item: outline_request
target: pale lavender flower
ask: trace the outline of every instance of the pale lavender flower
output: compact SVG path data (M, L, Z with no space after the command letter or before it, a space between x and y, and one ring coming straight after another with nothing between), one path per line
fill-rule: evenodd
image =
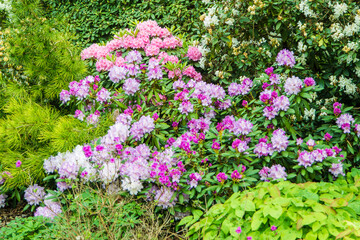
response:
M6 207L5 206L6 198L9 197L5 194L0 194L0 208Z
M276 108L274 109L286 111L288 110L290 105L289 98L283 95L282 96L276 97L273 102L273 106Z
M350 133L350 127L352 123L354 123L355 120L354 119L351 115L346 113L347 114L342 114L341 116L337 118L336 122L338 127L343 129L344 131L344 133Z
M175 206L175 203L177 199L177 197L174 198L174 200L171 200L175 192L169 188L165 187L161 187L161 189L158 189L155 193L155 201L156 201L158 206L160 206L164 209Z
M274 180L279 179L283 178L282 179L286 180L287 174L285 171L286 170L285 167L282 166L278 164L277 165L273 165L270 169L270 174L269 172L268 177L273 179Z
M114 66L110 69L109 73L109 77L112 82L117 83L121 80L127 79L126 78L126 74L127 76L128 70L124 67L120 67Z
M299 77L294 76L292 77L287 79L284 85L284 91L289 95L295 94L295 95L299 93L300 92L302 87L303 87L303 83Z
M99 102L103 102L101 103L109 101L111 98L110 96L111 94L107 89L103 88L95 95L97 96L96 100Z
M276 60L278 64L278 65L283 66L294 67L295 63L296 63L295 59L294 54L293 52L286 49L282 49L278 54Z
M29 205L38 205L43 199L45 195L44 187L42 187L36 184L33 185L28 187L25 191L25 192L24 196L27 201Z
M263 110L263 113L265 114L263 114L266 118L270 120L275 118L278 114L279 109L278 111L278 109L271 106L265 106Z
M245 119L239 119L238 121L234 122L233 129L232 127L232 132L237 135L245 135L249 134L252 130L253 124L249 121Z
M285 151L289 143L288 138L285 134L286 134L284 130L282 129L278 129L273 132L273 135L271 139L273 149L279 152L284 151Z
M69 92L70 91L65 90L61 90L63 91L60 93L60 100L64 103L68 102L70 100L70 96L71 96Z
M338 177L338 175L342 175L345 176L345 174L343 168L343 164L341 163L332 163L332 165L330 169L329 168L329 172L335 176L336 177Z
M188 113L190 113L194 111L193 106L193 104L189 101L183 101L180 105L178 109L182 114L184 114L188 115Z
M135 50L132 51L131 50L125 58L125 61L129 63L134 63L132 62L140 63L142 59L141 53Z
M260 178L260 180L265 181L270 181L268 180L269 176L268 176L270 172L270 168L264 166L259 172Z
M314 159L311 153L312 152L305 151L301 151L303 152L300 152L297 160L298 160L300 166L304 166L305 168L310 166L314 163Z
M134 123L131 128L130 131L135 140L140 140L146 133L150 133L155 127L153 118L152 118L149 116L142 116L139 121Z
M126 94L129 95L134 95L134 93L136 93L139 89L140 84L136 79L130 78L126 80L125 81L125 82L123 86L123 88Z
M77 175L78 175L79 167L76 162L72 161L72 159L68 159L62 163L60 168L59 168L58 172L60 175L60 177L62 177L70 179L76 179Z

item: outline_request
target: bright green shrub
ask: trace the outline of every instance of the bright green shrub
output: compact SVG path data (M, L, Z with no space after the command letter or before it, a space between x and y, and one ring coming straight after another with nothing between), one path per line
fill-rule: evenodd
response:
M360 239L360 223L359 219L360 213L360 199L359 195L360 187L360 179L359 170L354 170L348 174L349 183L341 179L333 183L317 183L309 182L302 184L293 184L289 182L272 183L266 182L259 184L256 188L233 194L224 204L218 204L214 206L201 218L202 212L197 210L193 212L193 216L188 216L181 221L180 225L186 224L191 227L189 233L190 239L196 239L200 237L206 239L245 239L250 236L254 239L284 239L288 240L303 239L309 240L344 239ZM235 232L239 226L243 231L239 234ZM275 226L278 230L272 231L270 226Z
M69 21L71 30L76 31L78 40L83 47L91 43L97 42L106 41L120 28L128 28L133 21L156 20L160 25L169 27L173 25L185 32L193 34L197 32L196 21L205 10L204 3L200 0L152 0L148 1L136 0L109 1L101 0L74 0L70 5L68 1L49 0L51 1L43 1L48 16L53 17L64 17Z
M43 160L59 151L67 151L79 144L90 141L96 137L104 134L111 123L111 119L104 122L104 124L96 128L93 126L89 126L71 117L65 116L60 116L59 112L49 107L44 107L32 101L23 101L12 99L4 109L6 116L4 119L0 119L0 137L2 140L0 147L0 164L4 166L4 170L11 172L12 177L7 179L6 183L0 187L5 191L14 189L41 181L45 175L43 168ZM21 168L16 168L16 163L19 159L22 163Z
M209 73L208 77L220 82L230 82L243 75L250 76L271 64L280 50L286 48L294 52L297 57L297 62L301 62L304 68L302 77L313 73L318 84L325 87L323 94L327 97L341 97L350 103L349 99L358 98L360 80L360 68L359 55L360 45L358 41L360 30L360 13L359 6L356 1L346 0L339 5L338 1L330 1L318 0L314 1L298 0L275 1L271 0L252 0L250 1L213 1L208 6L208 11L201 17L202 22L202 37L200 44L203 48L206 55L201 61L201 66ZM342 14L338 14L345 10Z
M38 1L32 1L20 0L13 3L13 12L14 16L12 20L9 24L9 28L5 37L5 50L10 62L16 66L23 66L24 70L24 74L28 77L27 81L21 83L34 99L45 102L53 101L57 102L58 95L61 89L68 85L71 81L80 79L85 74L86 70L85 64L80 60L78 49L71 44L72 35L64 30L63 23L56 19L47 19L44 17Z

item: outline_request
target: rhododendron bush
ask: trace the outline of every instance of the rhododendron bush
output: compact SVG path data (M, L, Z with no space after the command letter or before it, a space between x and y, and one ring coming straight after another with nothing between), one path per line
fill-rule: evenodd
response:
M74 117L95 126L101 124L105 117L112 113L114 124L105 136L79 146L72 151L52 156L44 161L44 170L53 178L57 178L57 190L65 191L78 181L85 183L101 182L110 191L124 190L150 201L154 201L162 208L184 213L194 208L206 209L216 203L222 203L232 194L260 181L289 180L299 183L307 181L330 181L344 175L350 167L358 166L359 152L360 122L350 107L331 99L326 99L324 104L317 102L316 95L321 89L315 76L297 77L303 71L291 51L284 49L279 52L274 62L261 72L258 77L243 76L228 84L213 84L194 67L202 56L198 48L190 44L183 38L174 36L170 30L159 26L153 21L138 23L135 29L122 30L104 45L94 44L82 51L81 58L93 65L97 72L94 76L90 75L78 82L72 82L60 94L61 101L74 107ZM40 203L46 194L38 190L35 194L25 196L30 204L35 205ZM46 205L37 214L57 206L56 202L51 206Z

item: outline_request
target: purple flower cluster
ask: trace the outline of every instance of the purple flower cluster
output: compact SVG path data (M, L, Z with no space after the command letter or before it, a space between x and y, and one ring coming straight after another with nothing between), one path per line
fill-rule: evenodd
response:
M0 194L0 208L6 207L5 206L5 204L7 196L6 194Z
M139 120L133 124L130 130L131 134L134 138L136 140L140 140L145 134L149 133L154 130L155 126L154 123L154 119L149 116L142 116Z
M126 79L124 85L123 84L123 89L127 95L134 95L134 93L136 93L139 89L140 85L139 81L133 78L128 78L130 79Z
M216 177L219 183L223 183L227 180L228 176L223 172L219 172L221 173L218 173Z
M271 166L271 168L267 167L263 167L260 171L259 174L261 178L260 179L264 181L269 181L269 177L270 178L273 180L279 179L283 179L286 180L287 176L286 170L285 167L282 166L278 164L276 165Z
M351 128L351 124L355 122L354 118L349 114L345 113L347 114L342 114L341 116L337 118L336 123L338 127L342 129L344 133L350 133Z
M248 78L245 78L242 82L241 84L235 83L231 83L228 88L228 92L230 96L245 95L249 93L253 85L253 81Z
M288 138L285 134L286 134L284 130L282 129L278 129L273 132L273 135L271 139L273 150L278 151L278 152L285 151L289 143Z
M298 153L298 157L297 162L298 160L300 166L304 166L306 168L311 166L316 162L322 162L328 157L337 157L337 156L341 151L341 149L335 146L332 148L320 149L316 149L310 152L305 150ZM313 147L309 148L312 149L312 148ZM341 154L340 157L342 156Z
M282 49L278 54L276 58L276 60L279 66L283 66L292 67L290 68L294 67L295 63L296 63L295 59L294 54L293 52L286 49Z
M190 185L190 189L192 188L196 188L198 184L198 183L202 178L200 174L198 173L192 173L189 175L190 181L187 183Z
M51 200L46 200L48 197L52 197L53 196L49 194L45 196L45 200L44 199L45 206L43 207L38 207L36 210L34 214L34 216L41 216L52 219L62 212L61 205L59 202L55 202Z
M41 204L39 203L43 201L45 194L44 187L42 187L36 184L33 185L28 187L25 191L25 192L24 196L27 201L29 205L36 205Z
M287 79L284 85L284 91L289 95L294 95L298 94L301 90L303 86L303 83L301 79L295 76L288 78Z

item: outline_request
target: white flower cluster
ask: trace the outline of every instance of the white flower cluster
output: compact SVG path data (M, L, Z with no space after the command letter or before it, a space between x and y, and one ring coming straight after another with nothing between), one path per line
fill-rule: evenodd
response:
M313 10L309 7L308 2L310 1L306 0L304 0L300 2L299 7L301 12L303 12L306 17L310 17L317 18L317 16Z
M298 43L298 51L301 52L306 52L307 48L307 45L305 44L301 41L299 42Z
M330 27L331 32L332 34L332 38L336 41L338 41L344 37L343 27L338 23L333 23Z
M358 77L360 77L360 65L357 65L355 68L355 72Z
M344 92L349 95L354 95L356 92L357 87L356 86L353 82L352 84L352 79L350 78L345 78L342 74L339 79L339 86L341 90L345 89L345 91Z
M9 13L10 13L10 12L12 8L12 1L8 0L1 0L0 5L0 10L4 10Z
M342 4L337 3L333 6L334 8L334 18L336 18L336 19L343 15L346 11L347 11L348 7L346 3L340 3Z
M210 26L212 25L218 25L219 21L219 18L215 15L216 9L216 7L213 7L208 10L208 15L205 16L204 20L204 24L206 28L212 27Z
M307 110L309 109L305 109L304 112L304 119L307 120L312 119L310 120L315 120L315 111L316 113L315 109L311 108L312 109Z

